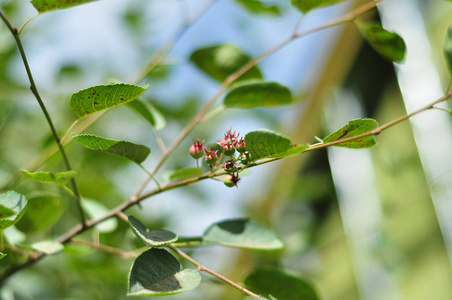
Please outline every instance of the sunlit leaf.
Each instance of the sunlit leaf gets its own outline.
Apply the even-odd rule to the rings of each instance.
[[[45,240],[47,241],[42,241],[34,243],[31,247],[39,251],[47,254],[50,255],[58,254],[64,250],[64,245],[56,241]]]
[[[227,77],[237,71],[252,59],[251,57],[245,54],[235,46],[228,44],[212,46],[199,49],[193,52],[190,59],[197,67],[217,81],[221,82],[225,81]],[[254,66],[242,75],[238,80],[242,80],[256,78],[262,78],[262,74],[258,68]]]
[[[447,66],[452,76],[452,25],[450,26],[449,26],[444,44],[444,52],[447,63]]]
[[[204,242],[207,242],[219,244],[224,246],[242,248],[264,250],[275,250],[283,248],[283,243],[277,238],[274,232],[270,229],[249,219],[235,219],[233,220],[227,220],[216,223],[207,228],[203,235]]]
[[[77,92],[73,94],[70,100],[70,106],[71,108],[79,118],[82,118],[102,110],[127,103],[136,99],[144,93],[148,86],[143,87],[122,83],[115,84],[94,86]]]
[[[182,293],[193,289],[197,287],[201,281],[201,277],[198,271],[191,269],[186,269],[182,270],[179,261],[167,251],[163,249],[152,248],[141,254],[135,261],[131,269],[129,276],[129,290],[128,295],[162,296]]]
[[[247,288],[256,293],[269,299],[273,298],[273,299],[296,300],[302,299],[305,300],[314,300],[321,299],[317,291],[312,282],[302,275],[296,275],[285,270],[269,266],[268,267],[260,266],[253,270],[247,277],[244,282]]]
[[[176,234],[170,231],[166,230],[150,230],[136,218],[132,216],[128,217],[129,224],[132,230],[137,236],[139,238],[147,245],[152,247],[156,247],[161,246],[175,242],[179,238]]]
[[[350,121],[344,126],[338,130],[332,133],[323,139],[323,143],[327,143],[351,137],[356,136],[360,134],[368,132],[377,128],[378,124],[375,120],[371,119],[356,119]],[[374,146],[376,143],[373,135],[368,136],[345,142],[334,145],[335,146],[340,146],[350,148],[368,148]]]
[[[280,15],[280,12],[278,7],[274,5],[267,5],[262,2],[258,0],[237,0],[238,3],[249,11],[253,13],[261,14],[276,15]]]
[[[346,0],[291,0],[293,6],[297,7],[301,12],[306,13],[311,10],[317,8],[325,6],[333,5],[334,4],[345,1]]]
[[[102,217],[108,213],[109,211],[103,204],[97,201],[90,199],[84,198],[82,202],[82,206],[83,208],[91,219],[96,219]],[[116,218],[109,218],[100,223],[95,226],[98,231],[102,233],[107,233],[115,231],[118,225]]]
[[[69,181],[77,175],[77,171],[68,171],[55,173],[42,171],[40,172],[35,172],[33,173],[26,170],[21,170],[23,174],[27,177],[32,179],[36,181],[56,184],[62,186],[66,185]]]
[[[199,169],[195,167],[191,168],[187,168],[179,169],[170,174],[170,179],[173,180],[183,180],[191,178],[196,177],[199,175]]]
[[[224,104],[226,107],[245,108],[268,107],[291,104],[292,102],[292,98],[290,90],[286,87],[276,82],[271,82],[260,80],[251,80],[238,83],[232,86],[224,99]]]
[[[74,139],[79,143],[85,147],[92,150],[101,151],[111,153],[120,156],[124,157],[139,164],[140,164],[147,158],[151,151],[148,147],[139,144],[135,144],[127,141],[123,141],[108,139],[103,137],[90,134],[82,134],[78,135],[73,135]]]
[[[0,260],[6,256],[8,254],[0,252]]]
[[[64,207],[60,201],[58,197],[51,195],[44,194],[42,195],[37,195],[29,197],[26,211],[20,222],[16,224],[17,228],[26,233],[31,232],[46,230],[52,226],[59,220],[61,216],[64,211]]]
[[[406,51],[406,46],[404,40],[397,34],[386,30],[379,25],[374,23],[365,23],[359,25],[360,31],[364,37],[374,49],[376,51],[381,55],[390,61],[399,62],[403,61]]]
[[[22,195],[12,191],[0,194],[0,212],[6,215],[0,215],[0,232],[9,227],[17,223],[22,217],[25,212],[25,210],[27,203],[27,199]]]
[[[31,2],[36,9],[41,13],[49,11],[68,8],[90,2],[96,1],[98,0],[32,0]]]
[[[292,144],[291,140],[284,136],[274,132],[267,130],[263,129],[250,132],[245,135],[245,143],[248,151],[249,151],[251,160],[254,161],[265,158],[284,158],[289,157],[303,153],[309,145],[305,144],[297,145]]]

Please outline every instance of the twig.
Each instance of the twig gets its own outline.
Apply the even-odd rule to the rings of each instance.
[[[127,252],[120,249],[115,248],[100,244],[87,241],[73,238],[72,240],[71,238],[71,242],[82,245],[88,246],[95,249],[108,253],[115,254],[125,258],[134,258],[138,256],[132,252]]]

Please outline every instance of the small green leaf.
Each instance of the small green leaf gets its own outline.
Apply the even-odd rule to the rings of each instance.
[[[27,199],[22,195],[12,191],[0,194],[0,213],[5,213],[5,215],[0,215],[0,232],[9,227],[17,223],[22,217],[26,210],[25,210],[27,203]]]
[[[58,254],[64,250],[64,245],[56,241],[52,241],[48,240],[46,241],[42,241],[32,244],[32,248],[39,251],[44,253],[50,255]]]
[[[181,270],[181,266],[178,260],[172,255],[164,249],[151,248],[139,256],[135,261],[131,269],[129,276],[129,290],[128,295],[161,296],[176,294],[192,290],[198,286],[201,281],[201,277],[198,271],[191,269],[187,269]]]
[[[356,136],[360,134],[368,132],[377,128],[378,124],[375,120],[371,119],[356,119],[350,121],[344,126],[338,130],[332,133],[323,139],[323,143],[327,143],[351,137]],[[373,135],[365,137],[334,145],[334,146],[338,146],[350,148],[366,148],[373,147],[376,143]]]
[[[317,291],[312,282],[301,275],[296,275],[275,267],[267,267],[261,266],[253,270],[247,277],[244,282],[247,288],[248,288],[252,291],[270,299],[299,300],[299,299],[308,300],[314,300],[321,299]]]
[[[399,62],[403,61],[406,51],[406,46],[404,40],[396,33],[387,31],[379,25],[374,23],[366,23],[362,24],[359,24],[360,31],[365,39],[367,40],[372,47],[376,51],[381,55],[390,61]]]
[[[97,1],[95,0],[32,0],[31,2],[36,9],[41,13],[50,11],[55,10],[68,8],[90,2]]]
[[[334,4],[345,1],[346,0],[291,0],[292,5],[299,9],[301,12],[306,13],[313,9],[325,6],[333,5]]]
[[[245,54],[235,46],[227,44],[212,46],[199,49],[193,52],[190,59],[198,68],[219,82],[225,81],[227,77],[237,71],[252,59],[251,57]],[[262,75],[260,71],[257,67],[253,67],[236,80],[243,80],[255,78],[262,78]]]
[[[83,208],[91,219],[96,219],[102,217],[108,213],[109,211],[105,206],[97,201],[90,199],[84,198],[82,202],[82,206]],[[101,233],[107,233],[115,231],[118,225],[116,218],[110,218],[96,225],[96,229]]]
[[[219,222],[212,225],[207,228],[203,235],[204,241],[230,247],[265,250],[277,250],[282,248],[283,244],[276,236],[272,230],[249,219],[235,219],[233,220],[228,220]]]
[[[79,143],[85,147],[92,150],[101,151],[111,153],[119,156],[124,157],[138,164],[140,164],[147,158],[151,151],[148,147],[139,144],[135,144],[127,141],[123,141],[108,139],[103,137],[90,134],[82,134],[78,135],[73,135],[74,139]]]
[[[251,160],[254,161],[265,158],[284,158],[294,156],[300,154],[304,152],[308,146],[307,144],[293,145],[290,139],[277,133],[267,130],[263,129],[250,132],[245,135],[245,143],[250,154]]]
[[[64,207],[60,201],[58,197],[52,195],[44,194],[38,195],[40,194],[29,197],[26,211],[20,222],[16,224],[16,227],[23,232],[27,233],[31,232],[42,231],[51,227],[59,220],[64,211]]]
[[[0,252],[0,260],[6,256],[8,254]]]
[[[250,12],[258,14],[265,14],[279,16],[280,12],[278,7],[273,5],[267,5],[262,2],[258,0],[237,0],[238,3]]]
[[[33,173],[26,170],[21,170],[23,174],[27,177],[40,182],[51,183],[56,184],[61,186],[65,186],[69,181],[77,175],[77,171],[68,171],[55,173],[42,171],[40,172],[35,172]]]
[[[449,27],[446,36],[444,44],[444,52],[447,64],[448,69],[452,76],[452,25],[450,26]]]
[[[177,241],[178,237],[175,233],[165,230],[150,230],[136,218],[132,216],[128,217],[129,224],[132,230],[137,236],[139,238],[147,245],[153,247],[157,247],[173,243],[173,242]]]
[[[226,107],[245,108],[268,107],[291,104],[292,102],[292,98],[290,90],[286,87],[276,82],[269,82],[261,80],[251,80],[249,81],[241,82],[236,84],[231,87],[224,100],[224,104]]]
[[[82,118],[102,110],[127,103],[136,99],[140,96],[147,90],[148,86],[143,87],[122,83],[117,84],[93,86],[77,92],[73,94],[70,100],[70,107],[79,118]]]
[[[183,180],[191,178],[196,177],[199,175],[199,171],[198,168],[194,167],[192,168],[185,168],[177,170],[172,173],[169,178],[172,180]]]

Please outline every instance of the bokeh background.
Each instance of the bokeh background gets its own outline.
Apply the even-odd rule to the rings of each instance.
[[[211,180],[156,196],[143,202],[143,208],[127,210],[152,228],[165,228],[184,236],[199,236],[212,223],[229,218],[250,217],[271,226],[285,243],[284,250],[270,253],[206,246],[188,251],[200,262],[240,283],[255,265],[276,265],[304,274],[315,283],[324,299],[452,299],[452,217],[452,161],[450,157],[452,134],[450,114],[439,110],[432,110],[385,131],[376,138],[378,146],[365,150],[334,148],[310,152],[296,157],[254,168],[240,181],[238,189],[228,189],[220,182]],[[60,133],[64,134],[76,118],[67,105],[71,94],[89,86],[117,81],[134,83],[147,64],[163,53],[161,63],[141,83],[151,85],[142,100],[153,106],[163,116],[156,129],[125,106],[112,109],[83,131],[114,139],[131,141],[149,146],[153,151],[144,165],[152,170],[162,153],[154,136],[159,136],[169,146],[188,122],[218,89],[219,84],[198,70],[189,60],[191,53],[201,47],[226,43],[235,45],[253,57],[274,46],[292,33],[302,15],[287,1],[261,1],[278,8],[279,14],[249,12],[234,0],[174,0],[168,1],[106,0],[41,15],[31,21],[22,32],[23,43],[38,87]],[[285,134],[298,143],[315,143],[314,136],[323,137],[355,118],[375,118],[381,125],[431,102],[443,95],[450,80],[442,51],[446,31],[452,20],[452,4],[442,0],[386,0],[375,10],[360,17],[359,21],[381,21],[385,28],[401,35],[407,44],[407,56],[403,63],[395,65],[382,58],[366,44],[353,23],[317,32],[294,42],[258,64],[266,79],[282,83],[292,90],[295,101],[292,105],[275,109],[227,110],[198,125],[165,164],[158,178],[163,183],[174,169],[196,166],[188,153],[192,137],[214,143],[231,127],[244,135],[251,130],[266,128]],[[37,212],[45,197],[51,211],[44,218],[53,226],[44,230],[35,224],[36,217],[30,209],[26,218],[3,234],[9,244],[27,244],[46,238],[57,237],[78,222],[77,210],[70,196],[63,190],[21,178],[19,169],[64,170],[60,155],[53,153],[54,143],[46,122],[33,96],[13,38],[5,25],[0,24],[0,190],[15,190],[36,201]],[[11,278],[0,292],[0,299],[124,299],[127,288],[127,274],[133,261],[75,244],[68,244],[63,254],[50,257]],[[111,209],[123,202],[138,189],[146,174],[136,166],[117,157],[91,152],[72,142],[67,147],[83,196]],[[84,234],[80,238],[131,251],[141,246],[126,223],[114,222],[109,228]],[[201,285],[194,291],[165,298],[170,299],[244,299],[243,294],[206,275]],[[316,10],[303,17],[299,30],[307,30],[341,16],[368,0],[349,0],[337,5]],[[27,0],[2,0],[0,7],[17,28],[37,12]],[[11,253],[0,262],[0,271],[24,260],[23,256]]]

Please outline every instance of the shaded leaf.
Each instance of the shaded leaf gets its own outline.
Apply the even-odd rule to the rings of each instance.
[[[8,254],[0,252],[0,260],[6,256]]]
[[[96,219],[102,217],[108,213],[109,211],[105,206],[97,201],[90,199],[84,198],[82,202],[82,206],[83,208],[91,219]],[[95,226],[98,231],[102,233],[107,233],[115,231],[117,227],[117,220],[114,218],[109,218],[100,223]]]
[[[291,0],[292,5],[299,9],[301,12],[306,13],[311,10],[317,8],[325,6],[333,5],[334,4],[345,1],[346,0]]]
[[[151,248],[139,256],[135,261],[131,269],[129,276],[129,290],[128,295],[137,295],[160,296],[176,294],[188,291],[197,287],[201,281],[201,277],[197,270],[187,269],[181,270],[181,266],[178,260],[172,255],[164,249]]]
[[[137,236],[139,238],[147,245],[152,247],[156,247],[161,246],[175,242],[179,238],[176,234],[170,231],[164,230],[150,230],[136,218],[132,216],[128,217],[129,224],[132,230]]]
[[[108,139],[103,137],[90,134],[82,134],[78,135],[73,135],[74,139],[79,143],[85,147],[92,150],[101,151],[111,153],[120,156],[124,157],[139,164],[140,164],[147,158],[151,151],[148,147],[139,144],[135,144],[127,141],[123,141]]]
[[[131,102],[127,103],[128,106],[143,117],[145,119],[157,130],[163,129],[166,125],[166,121],[164,117],[156,108],[149,104],[145,102],[143,102],[139,100],[136,100]]]
[[[37,195],[29,197],[26,211],[20,222],[16,226],[17,228],[26,233],[30,232],[41,231],[47,229],[51,227],[59,220],[61,216],[64,211],[64,207],[57,196],[49,195],[43,194],[45,195]]]
[[[5,216],[0,215],[0,232],[9,227],[17,223],[22,217],[25,212],[25,210],[27,203],[27,199],[22,195],[12,191],[0,194],[0,212],[5,213]]]
[[[41,252],[51,255],[57,254],[63,251],[64,249],[64,245],[56,241],[41,241],[36,243],[32,244],[32,248]]]
[[[309,145],[305,144],[299,145],[293,145],[290,139],[277,133],[267,130],[263,129],[250,132],[245,135],[245,143],[250,154],[251,161],[255,161],[259,159],[268,158],[284,158],[300,154],[304,152]]]
[[[204,241],[230,247],[264,250],[275,250],[283,248],[283,243],[278,239],[272,230],[249,219],[235,219],[233,220],[228,220],[219,222],[212,225],[207,228],[203,235]]]
[[[452,25],[450,26],[449,26],[444,44],[444,52],[447,64],[448,69],[452,76]]]
[[[82,118],[102,110],[127,103],[136,99],[146,91],[148,86],[143,87],[122,83],[115,84],[94,86],[77,92],[72,95],[70,101],[70,107],[79,118]]]
[[[170,179],[173,180],[183,180],[191,178],[196,177],[199,175],[199,171],[198,168],[194,167],[192,168],[185,168],[174,171],[170,176]]]
[[[276,82],[271,82],[260,80],[251,80],[249,81],[241,82],[236,84],[231,87],[224,100],[224,104],[226,107],[245,108],[268,107],[291,104],[292,102],[292,98],[290,90],[286,87]]]
[[[36,9],[41,13],[49,11],[68,8],[90,2],[96,1],[98,0],[32,0],[31,2]]]
[[[351,120],[344,126],[338,130],[332,133],[323,139],[323,143],[327,143],[351,137],[376,129],[378,127],[378,123],[372,119],[354,119],[356,120]],[[365,137],[334,145],[334,146],[338,146],[350,148],[366,148],[373,147],[376,143],[373,135]]]
[[[359,25],[360,31],[365,39],[368,41],[372,48],[388,60],[396,62],[400,62],[404,59],[406,51],[406,46],[404,40],[396,33],[387,31],[379,25],[374,23],[365,23]]]
[[[69,181],[77,175],[77,171],[68,171],[55,173],[42,171],[40,172],[35,172],[33,173],[26,170],[21,170],[23,174],[27,177],[32,179],[36,181],[56,184],[62,186],[66,185]]]
[[[267,5],[262,2],[258,0],[237,0],[238,3],[242,6],[249,11],[253,13],[261,14],[276,15],[280,15],[280,12],[278,7],[273,5]]]
[[[310,281],[301,275],[296,275],[275,267],[267,267],[261,266],[253,270],[247,277],[244,282],[247,288],[254,292],[270,299],[299,300],[299,299],[308,300],[315,300],[320,299],[319,295],[311,281]]]
[[[190,59],[198,68],[219,82],[225,81],[227,77],[237,71],[252,59],[251,57],[245,54],[235,46],[228,44],[223,44],[221,45],[211,46],[199,49],[193,52]],[[243,80],[255,78],[262,78],[262,74],[258,68],[255,65],[236,80]]]

